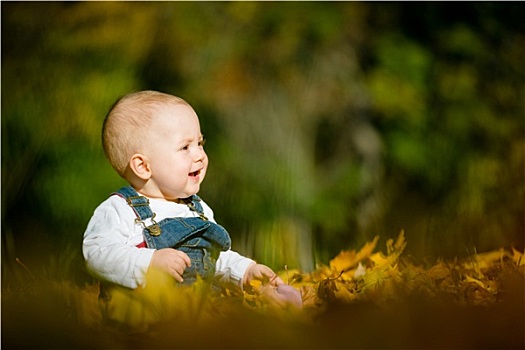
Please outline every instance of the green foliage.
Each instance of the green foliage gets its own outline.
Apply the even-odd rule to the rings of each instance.
[[[326,257],[341,249],[340,238],[357,245],[378,234],[385,236],[404,228],[417,251],[427,254],[435,250],[457,254],[466,246],[490,249],[495,245],[522,245],[524,193],[523,59],[525,44],[520,15],[507,16],[507,6],[516,14],[523,6],[496,3],[459,5],[447,4],[342,3],[190,2],[85,2],[73,3],[3,2],[2,15],[2,233],[17,236],[27,222],[33,223],[33,236],[47,231],[77,243],[94,207],[123,183],[106,162],[100,149],[100,127],[107,110],[117,97],[136,89],[157,89],[185,97],[198,112],[208,144],[211,166],[202,194],[215,210],[216,218],[231,231],[237,249],[280,268],[293,262],[307,269],[314,265],[311,255]],[[319,245],[302,244],[274,255],[275,246],[316,241]],[[9,249],[19,250],[18,237]]]

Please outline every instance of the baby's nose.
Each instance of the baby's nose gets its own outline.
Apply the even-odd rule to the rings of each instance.
[[[206,156],[206,155],[205,151],[201,148],[199,149],[197,149],[194,154],[194,160],[197,161],[202,161]]]

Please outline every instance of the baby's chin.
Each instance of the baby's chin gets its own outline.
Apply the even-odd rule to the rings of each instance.
[[[175,200],[180,200],[189,198],[198,193],[200,188],[196,189],[198,190],[188,191],[180,194],[179,197],[172,199]]]

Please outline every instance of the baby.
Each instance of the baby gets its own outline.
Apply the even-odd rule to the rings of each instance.
[[[263,280],[276,287],[284,282],[269,268],[231,250],[231,242],[227,231],[216,223],[211,208],[197,196],[208,166],[208,159],[203,147],[204,141],[197,115],[190,105],[181,98],[154,91],[140,91],[125,96],[117,101],[110,110],[104,122],[102,136],[104,151],[112,166],[130,184],[117,191],[96,208],[84,235],[83,252],[89,270],[100,279],[112,284],[134,289],[145,285],[148,270],[153,269],[163,271],[182,284],[192,284],[199,276],[206,281],[234,284],[240,288],[249,285],[252,280]]]

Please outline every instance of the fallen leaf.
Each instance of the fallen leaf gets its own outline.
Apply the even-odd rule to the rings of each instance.
[[[376,236],[371,242],[367,242],[361,249],[360,251],[356,253],[352,250],[343,251],[330,261],[330,268],[337,273],[347,271],[354,267],[361,261],[367,258],[371,255],[375,248],[380,237]]]
[[[516,249],[513,246],[512,251],[513,252],[512,259],[513,261],[516,265],[518,267],[525,265],[524,257],[524,253],[520,252]]]

